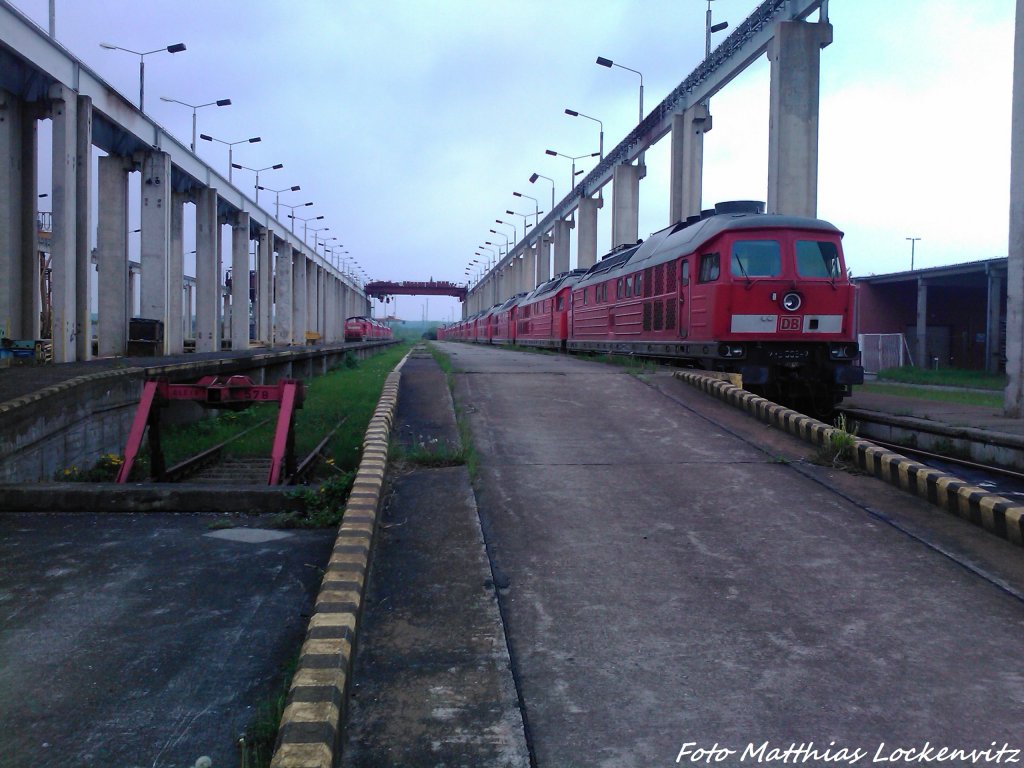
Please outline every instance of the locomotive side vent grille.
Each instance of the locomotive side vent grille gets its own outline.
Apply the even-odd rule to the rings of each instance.
[[[665,267],[666,271],[665,276],[665,291],[673,291],[675,286],[676,278],[676,262],[669,262]]]
[[[642,326],[643,330],[647,331],[651,330],[652,310],[650,301],[643,304],[643,313]]]
[[[653,291],[654,295],[661,295],[664,291],[664,270],[663,265],[659,265],[654,268],[654,287]]]
[[[643,288],[643,294],[644,298],[648,298],[652,296],[653,284],[652,268],[647,268],[644,273]]]
[[[658,331],[662,330],[664,327],[664,305],[662,301],[656,301],[652,304],[654,308],[653,313],[654,314],[653,321],[653,330]]]
[[[675,298],[671,298],[665,301],[665,328],[668,330],[674,330],[676,326],[677,303]],[[672,281],[674,283],[674,276]]]

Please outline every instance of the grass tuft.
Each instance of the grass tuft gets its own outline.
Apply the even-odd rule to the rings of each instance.
[[[937,369],[925,369],[909,367],[883,369],[878,374],[878,380],[904,383],[1000,390],[1005,388],[1007,380],[1005,374],[991,374],[981,371],[951,368]]]

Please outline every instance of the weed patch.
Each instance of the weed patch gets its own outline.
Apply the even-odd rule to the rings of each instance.
[[[862,386],[863,392],[899,396],[922,400],[957,403],[968,405],[975,405],[998,408],[1002,408],[1003,398],[1001,394],[989,394],[951,389],[947,391],[906,387],[895,384],[889,384],[870,383]]]
[[[826,442],[818,448],[817,457],[817,463],[836,468],[849,468],[852,464],[851,460],[857,432],[857,427],[849,422],[844,414],[840,414],[836,419],[834,427],[829,434]]]

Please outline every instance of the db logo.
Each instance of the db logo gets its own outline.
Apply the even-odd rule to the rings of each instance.
[[[783,332],[800,332],[802,324],[800,316],[781,316],[779,323],[779,330]]]

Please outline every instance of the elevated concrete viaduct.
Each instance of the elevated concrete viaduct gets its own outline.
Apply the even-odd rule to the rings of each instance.
[[[667,135],[671,135],[669,207],[671,224],[702,211],[703,136],[713,125],[707,101],[759,57],[766,54],[771,62],[768,201],[768,213],[816,216],[818,148],[818,103],[820,50],[833,40],[826,0],[766,0],[720,45],[562,200],[506,254],[497,254],[494,262],[472,286],[464,306],[464,316],[472,315],[521,291],[527,291],[570,267],[571,231],[576,229],[577,267],[593,266],[598,256],[597,229],[601,189],[611,184],[611,247],[638,241],[640,181],[645,175],[644,152]],[[818,21],[805,21],[816,10]]]
[[[185,330],[195,313],[195,350],[246,349],[253,339],[272,345],[304,344],[307,338],[342,341],[344,317],[368,312],[368,301],[357,281],[308,247],[287,228],[201,160],[7,2],[0,0],[0,276],[0,337],[37,340],[47,329],[40,326],[42,295],[38,285],[37,220],[38,122],[45,119],[52,121],[51,319],[54,361],[88,360],[92,355],[90,300],[94,258],[89,249],[91,228],[97,227],[99,355],[125,355],[129,335],[131,271],[128,258],[128,186],[134,173],[141,188],[141,317],[161,323],[164,330],[159,351],[170,355],[184,350]],[[183,206],[187,203],[196,206],[196,267],[194,299],[184,274]],[[231,226],[230,254],[222,254],[222,227]],[[97,180],[91,178],[93,147],[101,151]],[[228,264],[235,278],[227,292],[224,277]],[[98,200],[98,222],[91,221],[94,200]],[[255,262],[250,264],[250,251],[255,241]],[[255,274],[251,296],[249,273]]]

